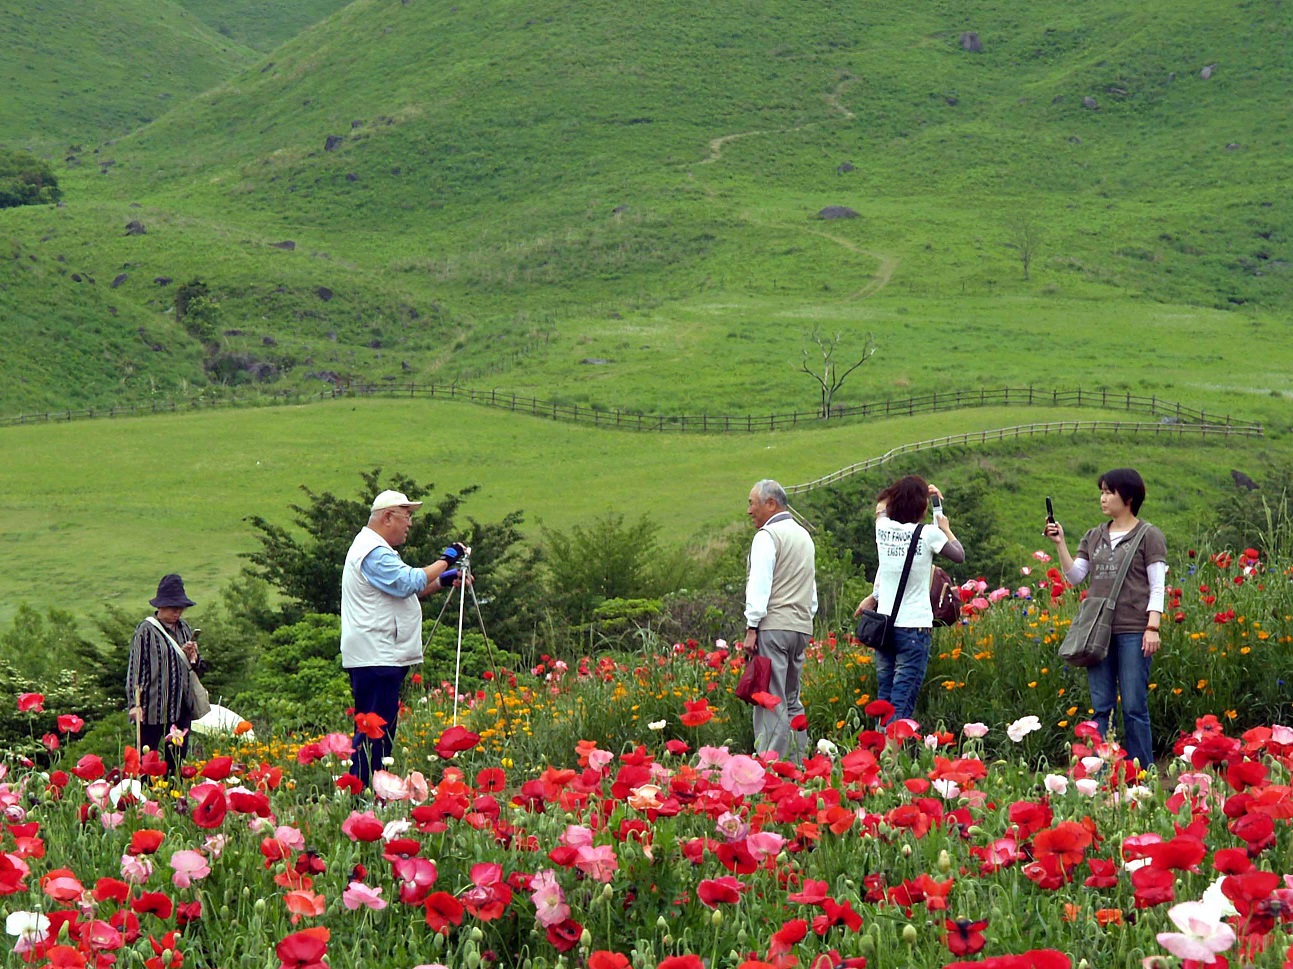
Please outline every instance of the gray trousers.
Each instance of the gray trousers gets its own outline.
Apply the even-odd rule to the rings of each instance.
[[[809,634],[783,630],[760,630],[757,635],[758,653],[771,661],[769,692],[783,701],[770,711],[756,704],[753,711],[754,748],[756,752],[774,751],[783,759],[801,762],[808,748],[809,740],[807,730],[791,730],[790,722],[805,711],[800,696],[800,678],[806,648],[811,638]]]

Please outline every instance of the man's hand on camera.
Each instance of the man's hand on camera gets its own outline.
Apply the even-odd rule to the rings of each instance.
[[[448,588],[458,585],[460,578],[460,571],[455,568],[450,568],[441,573],[438,577],[438,581],[441,588]]]
[[[467,547],[462,543],[458,542],[454,542],[445,548],[440,558],[451,566],[455,565],[460,559],[467,554]]]

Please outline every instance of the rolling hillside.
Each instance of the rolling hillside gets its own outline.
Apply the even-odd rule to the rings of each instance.
[[[349,0],[226,0],[175,0],[178,4],[220,34],[259,51],[268,52],[308,27],[322,20],[345,5]]]
[[[68,170],[66,210],[0,212],[0,233],[32,266],[11,267],[5,321],[40,310],[22,333],[75,332],[80,378],[70,386],[50,341],[27,353],[26,383],[0,389],[0,410],[191,389],[213,379],[318,383],[320,373],[371,380],[459,380],[614,406],[660,410],[773,410],[807,397],[792,375],[813,324],[859,339],[874,330],[883,349],[859,394],[1019,381],[1161,388],[1195,405],[1293,392],[1281,340],[1290,293],[1290,200],[1279,184],[1289,143],[1290,24],[1278,9],[1238,2],[1034,4],[977,3],[904,9],[874,2],[789,7],[769,0],[681,9],[674,3],[616,3],[354,1],[243,72],[114,145],[107,174]],[[218,306],[219,340],[205,349],[173,322],[173,293],[154,279],[206,281]],[[108,301],[67,283],[69,246],[99,285],[128,274]],[[1025,281],[1017,245],[1021,220],[1042,240]],[[825,205],[849,205],[859,217],[831,223],[812,218]],[[128,349],[132,376],[124,383],[104,361]],[[755,365],[774,374],[752,399],[747,373]],[[1107,345],[1134,334],[1112,368]],[[148,233],[126,237],[125,224],[138,218]]]
[[[0,146],[26,148],[93,169],[103,160],[100,143],[125,135],[239,71],[255,58],[254,52],[239,42],[221,36],[170,0],[48,0],[33,4],[0,5],[0,83],[5,93],[0,115]]]

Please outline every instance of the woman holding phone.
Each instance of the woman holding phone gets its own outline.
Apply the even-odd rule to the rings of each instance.
[[[933,616],[930,593],[933,554],[937,553],[955,563],[965,562],[965,551],[951,530],[947,517],[942,514],[942,491],[914,474],[897,480],[877,496],[875,531],[879,562],[872,594],[859,605],[855,617],[867,608],[891,617],[890,650],[875,652],[879,699],[886,700],[894,706],[893,718],[911,718],[929,661],[932,638]],[[901,604],[894,602],[913,533],[924,518],[932,496],[935,500],[936,518],[922,529]]]
[[[1153,747],[1148,707],[1148,687],[1152,656],[1159,650],[1167,566],[1165,537],[1158,528],[1137,518],[1146,494],[1144,480],[1133,468],[1111,469],[1098,478],[1101,512],[1110,520],[1088,531],[1082,538],[1075,556],[1070,554],[1062,525],[1048,520],[1043,533],[1055,542],[1058,558],[1067,580],[1076,586],[1090,576],[1090,595],[1108,595],[1128,553],[1133,557],[1115,605],[1109,649],[1104,661],[1088,669],[1088,684],[1095,721],[1102,738],[1112,724],[1114,707],[1121,696],[1124,747],[1129,759],[1136,760],[1143,771],[1154,766]]]

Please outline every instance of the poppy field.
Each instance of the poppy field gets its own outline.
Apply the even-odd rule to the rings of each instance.
[[[461,698],[457,725],[445,686],[414,676],[396,733],[396,755],[365,792],[345,774],[353,742],[349,717],[324,736],[203,739],[181,778],[169,779],[156,751],[77,755],[78,717],[47,708],[39,693],[19,698],[45,756],[9,759],[1,783],[0,891],[15,963],[38,966],[257,967],[573,967],[635,969],[891,967],[1289,966],[1293,912],[1293,730],[1279,681],[1288,665],[1287,570],[1247,554],[1198,556],[1173,572],[1168,646],[1155,671],[1159,764],[1141,775],[1088,722],[1084,685],[1048,664],[1077,597],[1036,561],[1015,590],[963,589],[964,623],[940,632],[916,720],[887,720],[866,655],[839,633],[816,644],[805,670],[807,714],[817,748],[801,765],[750,755],[749,709],[730,697],[742,660],[723,644],[671,643],[638,654],[544,661],[528,671],[489,671],[486,690]],[[371,734],[390,727],[370,720],[357,726]]]

